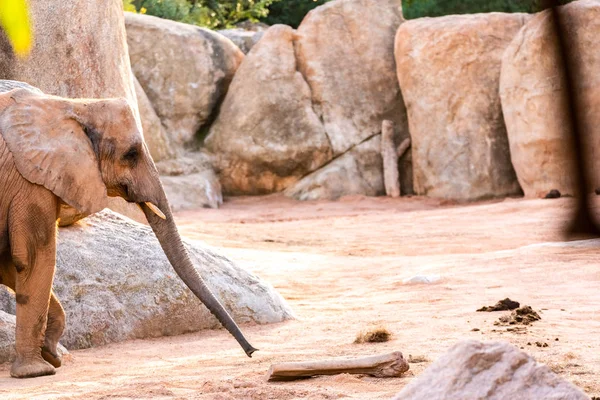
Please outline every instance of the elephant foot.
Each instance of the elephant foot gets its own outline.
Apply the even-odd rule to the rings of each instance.
[[[52,351],[49,346],[43,346],[41,354],[44,360],[51,364],[53,367],[58,368],[62,365],[62,353],[60,350],[56,349],[56,346],[53,347],[57,350]]]
[[[10,373],[12,377],[17,378],[30,378],[48,375],[54,375],[56,371],[54,367],[40,357],[39,358],[29,359],[25,360],[18,358],[12,365]]]

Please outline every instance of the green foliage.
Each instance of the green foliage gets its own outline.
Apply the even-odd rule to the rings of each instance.
[[[188,17],[192,5],[186,0],[134,0],[134,3],[137,10],[146,9],[146,14],[177,21],[181,21]]]
[[[264,21],[265,22],[270,25],[277,24],[285,24],[297,28],[307,13],[311,10],[331,0],[282,0],[275,3],[270,6],[268,16]]]
[[[137,12],[136,8],[132,1],[134,0],[123,0],[123,5],[124,11],[133,12]]]
[[[192,7],[189,17],[183,21],[186,22],[214,29],[219,29],[232,27],[237,23],[248,20],[253,22],[257,22],[267,16],[269,12],[269,6],[277,0],[200,0]]]
[[[159,17],[206,27],[213,29],[220,29],[232,27],[237,23],[248,20],[257,22],[268,15],[269,11],[268,7],[273,3],[281,0],[122,0],[126,11],[141,12]]]
[[[411,19],[423,17],[433,17],[454,14],[467,14],[491,12],[520,12],[533,13],[543,10],[548,1],[542,0],[403,0],[403,14],[406,19]],[[574,0],[559,0],[559,3],[565,4]]]

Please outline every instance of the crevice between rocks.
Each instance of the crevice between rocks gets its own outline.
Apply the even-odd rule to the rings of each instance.
[[[366,142],[381,134],[381,132],[377,132],[373,134],[364,139],[358,143],[352,146],[344,152],[339,154],[332,157],[332,159],[322,165],[314,170],[307,173],[303,175],[299,178],[298,182],[314,172],[315,172],[326,167],[332,163],[339,158],[345,155]]]
[[[294,36],[293,34],[292,44],[294,52],[295,69],[300,75],[307,86],[310,92],[310,97],[311,107],[314,113],[317,117],[323,129],[324,134],[327,139],[330,149],[334,151],[332,142],[330,137],[326,129],[324,120],[322,112],[318,112],[315,107],[315,103],[313,94],[313,90],[306,76],[299,66],[298,58],[298,51],[299,53],[298,45],[298,35],[297,30],[294,30]],[[327,163],[310,172],[311,173],[323,167]]]

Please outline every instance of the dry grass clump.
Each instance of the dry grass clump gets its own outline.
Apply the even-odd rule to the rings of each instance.
[[[392,333],[385,327],[380,325],[366,330],[358,333],[354,342],[358,344],[363,343],[377,343],[390,341],[392,337]]]

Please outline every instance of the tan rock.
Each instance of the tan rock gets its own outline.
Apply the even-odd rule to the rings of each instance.
[[[554,189],[559,190],[561,194],[574,194],[576,184],[574,170],[575,155],[571,145],[572,141],[571,118],[568,111],[568,96],[565,85],[564,66],[559,52],[558,39],[550,10],[536,15],[523,27],[506,50],[503,57],[500,84],[500,93],[504,118],[506,124],[512,161],[520,184],[526,197],[543,197]]]
[[[402,24],[397,33],[395,51],[398,76],[407,109],[411,136],[415,192],[434,197],[466,200],[510,195],[521,193],[511,161],[506,131],[502,117],[500,98],[498,92],[502,54],[529,17],[524,14],[492,14],[460,15],[412,20]]]
[[[294,29],[283,25],[275,25],[269,29],[261,40],[246,57],[236,74],[205,143],[208,150],[215,156],[217,168],[225,194],[257,194],[281,191],[331,159],[331,148],[327,137],[318,117],[313,111],[310,98],[310,89],[297,69],[293,44]]]
[[[228,39],[218,33],[191,25],[180,23],[146,15],[126,13],[125,18],[131,63],[135,74],[174,144],[182,146],[193,141],[197,132],[210,118],[215,107],[223,97],[233,76],[244,56],[240,49]]]
[[[16,60],[13,69],[0,70],[0,79],[12,79],[26,82],[40,89],[46,93],[65,97],[80,98],[126,97],[137,111],[137,106],[126,42],[122,0],[88,0],[80,1],[48,0],[29,0],[30,13],[35,34],[32,52],[26,59]],[[0,52],[0,59],[11,57],[10,53]]]
[[[395,64],[393,53],[395,32],[403,21],[400,0],[335,0],[312,10],[304,19],[298,29],[298,37],[296,43],[298,66],[311,88],[314,107],[323,122],[335,155],[341,154],[375,134],[380,133],[382,120],[391,118],[400,129],[401,138],[408,137],[406,114],[396,75]]]
[[[134,82],[137,99],[143,131],[145,141],[151,155],[155,162],[174,158],[177,154],[176,150],[172,147],[169,138],[164,130],[160,120],[155,111],[150,101],[138,81],[134,75]]]
[[[584,135],[582,139],[584,147],[589,149],[587,170],[592,172],[591,190],[600,188],[600,164],[600,77],[598,73],[600,66],[600,45],[597,39],[600,34],[600,0],[581,0],[569,4],[560,8],[560,13],[567,25],[566,39],[571,71],[575,85],[574,89],[576,94],[575,103],[578,120],[580,124],[580,132]]]
[[[381,135],[377,135],[363,143],[358,145],[323,167],[303,178],[294,185],[284,191],[287,196],[300,200],[315,200],[319,199],[336,200],[343,196],[352,195],[378,196],[385,194],[382,172],[382,161],[380,147]]]
[[[507,343],[483,343],[475,341],[464,341],[457,344],[430,366],[399,393],[393,400],[458,400],[469,399],[502,400],[509,399],[532,400],[589,400],[588,396],[570,383],[552,372],[547,366],[537,363],[530,356]]]

